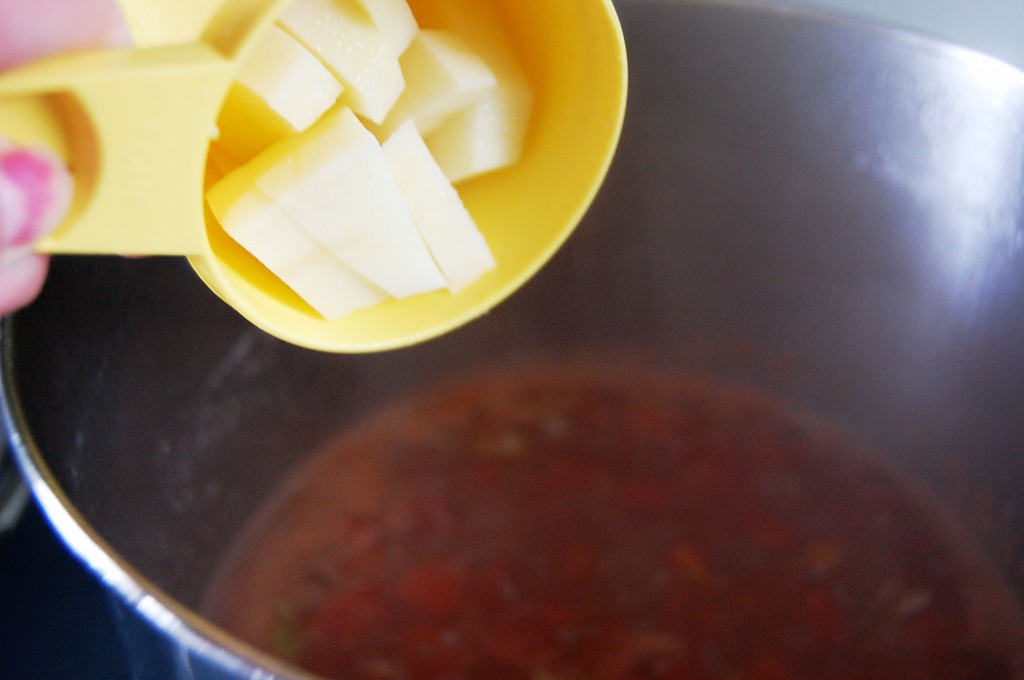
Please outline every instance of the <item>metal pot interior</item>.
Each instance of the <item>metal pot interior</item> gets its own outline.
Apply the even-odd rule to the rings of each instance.
[[[791,8],[707,2],[621,2],[619,9],[631,53],[631,94],[621,148],[598,200],[563,251],[524,289],[483,318],[443,338],[416,347],[375,355],[327,355],[290,347],[257,331],[211,295],[183,261],[59,258],[42,298],[2,326],[4,397],[22,461],[37,492],[53,493],[50,505],[71,511],[63,530],[88,534],[70,542],[107,580],[133,579],[179,613],[196,607],[231,539],[268,494],[321,443],[389,403],[480,366],[608,354],[761,388],[861,442],[949,499],[1018,589],[1024,580],[1024,131],[1024,74],[979,54],[914,36]]]

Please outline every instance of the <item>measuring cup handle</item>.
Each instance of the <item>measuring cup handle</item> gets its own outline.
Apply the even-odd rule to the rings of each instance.
[[[54,142],[56,126],[67,140],[66,156],[76,181],[75,196],[66,222],[37,247],[43,252],[201,255],[209,250],[205,227],[203,196],[206,156],[215,121],[233,76],[233,64],[205,42],[164,47],[87,53],[50,59],[0,76],[0,133],[21,142]],[[36,120],[35,116],[49,117],[49,121]]]

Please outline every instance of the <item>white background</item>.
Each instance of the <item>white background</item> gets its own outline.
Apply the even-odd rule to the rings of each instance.
[[[823,6],[839,9],[846,13],[873,18],[887,23],[910,28],[980,50],[1024,69],[1024,0],[802,0],[802,4]]]

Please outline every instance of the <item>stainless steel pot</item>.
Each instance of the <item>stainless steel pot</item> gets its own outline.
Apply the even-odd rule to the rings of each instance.
[[[7,448],[7,436],[6,429],[0,425],[0,536],[5,533],[18,522],[29,499],[28,491]]]
[[[66,542],[108,584],[120,608],[140,677],[264,677],[289,671],[206,623],[193,612],[228,542],[266,495],[323,440],[386,403],[454,373],[534,355],[555,356],[629,348],[636,356],[767,389],[857,437],[949,498],[1019,589],[1024,575],[1024,73],[964,49],[823,14],[785,7],[708,2],[636,2],[619,6],[631,54],[631,101],[620,151],[602,195],[564,251],[518,295],[478,322],[420,347],[378,355],[332,357],[285,346],[252,328],[197,283],[184,262],[169,260],[70,259],[59,261],[42,299],[2,327],[3,397],[16,455],[33,491]]]

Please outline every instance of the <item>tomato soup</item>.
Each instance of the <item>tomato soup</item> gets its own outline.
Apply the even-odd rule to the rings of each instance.
[[[368,680],[550,680],[857,679],[999,680],[1022,677],[1022,622],[1012,593],[948,512],[886,466],[757,392],[667,375],[610,376],[598,370],[546,369],[488,374],[408,401],[343,434],[290,480],[240,538],[209,594],[207,614],[243,639],[326,677]]]

